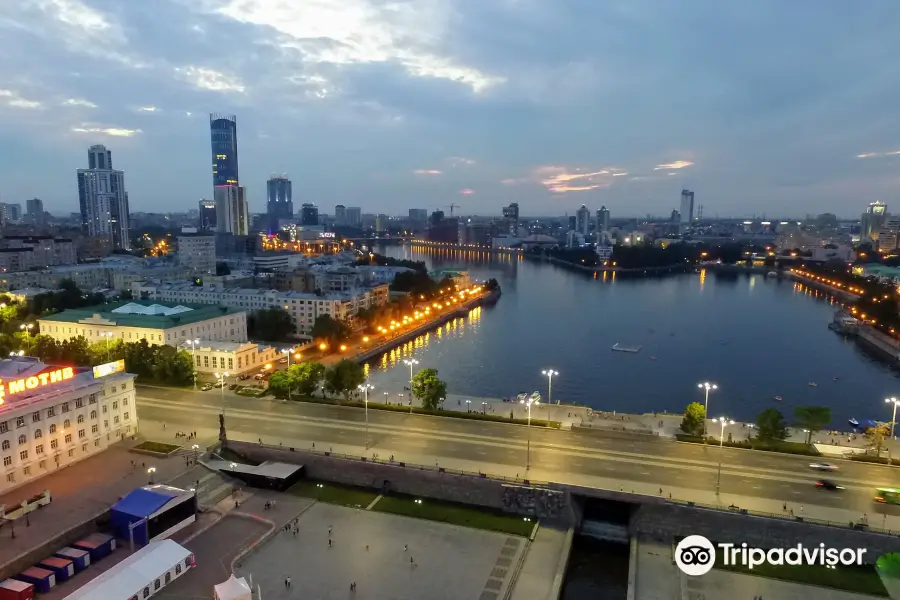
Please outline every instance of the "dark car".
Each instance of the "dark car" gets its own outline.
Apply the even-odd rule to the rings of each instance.
[[[830,480],[823,480],[816,481],[816,486],[822,489],[831,491],[835,491],[844,489],[843,487],[838,485],[834,482]]]
[[[230,384],[229,386],[229,390],[234,390],[238,387],[237,384]]]
[[[239,376],[238,375],[238,379],[243,381],[249,379],[251,376],[248,374],[243,374]]]

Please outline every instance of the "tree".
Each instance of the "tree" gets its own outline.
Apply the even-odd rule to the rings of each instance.
[[[798,423],[798,426],[807,431],[806,443],[810,445],[813,435],[817,432],[821,430],[831,422],[831,409],[827,407],[817,406],[796,406],[794,412],[794,416]]]
[[[231,271],[228,265],[224,262],[217,262],[215,267],[216,271],[216,276],[226,276],[231,274]],[[271,388],[271,381],[270,386]]]
[[[424,409],[431,411],[438,409],[441,403],[446,398],[447,384],[438,378],[438,370],[431,368],[426,368],[418,372],[412,379],[412,394],[421,402]]]
[[[762,441],[785,440],[788,434],[787,428],[787,424],[781,412],[774,408],[767,408],[756,416],[757,438]]]
[[[311,336],[315,339],[327,340],[331,344],[336,344],[346,339],[350,336],[351,330],[349,326],[344,322],[338,319],[334,319],[329,315],[320,315],[316,320],[311,331]]]
[[[492,292],[500,288],[498,281],[494,278],[490,278],[485,284],[485,291]]]
[[[325,371],[324,377],[326,390],[330,393],[343,395],[345,401],[349,400],[350,392],[355,389],[365,381],[365,374],[362,366],[352,360],[344,359]]]
[[[295,365],[292,365],[289,370],[291,381],[292,389],[296,389],[302,394],[308,396],[312,396],[322,382],[325,374],[325,367],[321,363],[315,362],[307,362]]]
[[[684,416],[681,426],[681,430],[688,435],[703,435],[706,415],[704,406],[698,402],[692,402],[685,407]]]
[[[265,341],[274,342],[282,341],[297,330],[290,315],[284,310],[280,308],[269,308],[255,311],[248,318],[248,336]]]
[[[881,454],[881,450],[885,439],[890,436],[890,425],[886,423],[880,423],[874,427],[870,427],[865,430],[865,434],[872,442],[876,447],[876,457],[880,458]]]
[[[280,395],[286,395],[291,388],[292,390],[292,383],[290,375],[287,371],[276,371],[268,378],[268,388],[273,394]]]
[[[170,383],[177,385],[186,385],[191,383],[193,379],[193,363],[189,353],[167,345],[159,345],[152,348],[154,356],[151,372],[154,379],[158,381]]]

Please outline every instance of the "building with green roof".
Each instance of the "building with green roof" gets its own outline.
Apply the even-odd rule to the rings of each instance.
[[[136,342],[145,339],[151,345],[165,344],[177,347],[189,340],[200,340],[243,343],[247,341],[247,316],[244,310],[215,305],[180,304],[157,301],[132,300],[78,309],[72,309],[38,319],[40,333],[61,341],[82,336],[92,343],[118,339],[127,342]]]

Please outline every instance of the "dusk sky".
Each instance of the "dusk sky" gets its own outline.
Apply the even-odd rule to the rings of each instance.
[[[265,211],[265,181],[271,173],[286,173],[293,181],[293,205],[312,201],[328,214],[340,203],[372,213],[405,214],[409,208],[438,209],[457,204],[456,214],[499,215],[502,206],[516,200],[523,215],[571,215],[580,205],[609,207],[613,217],[668,213],[677,206],[682,186],[694,190],[706,216],[797,216],[831,211],[843,217],[858,216],[868,202],[881,200],[900,213],[900,3],[889,0],[755,0],[751,2],[675,0],[1,0],[0,5],[0,202],[21,202],[39,196],[53,213],[78,212],[76,169],[87,166],[87,147],[100,142],[112,150],[114,167],[124,170],[132,212],[184,211],[213,196],[208,112],[237,114],[240,174],[253,213]]]

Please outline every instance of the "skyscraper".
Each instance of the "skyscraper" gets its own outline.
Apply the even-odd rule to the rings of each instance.
[[[239,235],[249,235],[249,211],[244,190],[239,183],[237,133],[236,132],[236,117],[211,113],[210,124],[214,192],[217,214],[217,231]]]
[[[582,205],[576,213],[576,230],[584,236],[586,237],[589,233],[590,219],[590,212],[585,205]]]
[[[610,212],[604,204],[597,212],[597,230],[599,235],[599,232],[609,231],[610,225]]]
[[[304,203],[301,207],[301,226],[315,226],[319,224],[318,208],[314,204],[308,203]]]
[[[346,218],[346,208],[343,204],[339,204],[335,206],[335,225],[342,226],[347,225]]]
[[[216,205],[214,201],[204,199],[199,202],[199,221],[198,225],[201,230],[212,230],[216,229],[217,222]]]
[[[114,249],[130,249],[129,212],[128,198],[125,188],[123,171],[113,169],[110,151],[104,145],[93,145],[88,149],[89,161],[88,169],[77,169],[79,200],[83,231],[90,237],[107,237]],[[28,200],[28,212],[32,212],[32,201]],[[39,210],[43,212],[42,205]]]
[[[36,227],[42,227],[45,223],[44,210],[42,201],[38,198],[34,198],[26,201],[26,211],[27,221]]]
[[[519,211],[519,204],[514,202],[505,207],[503,207],[502,212],[504,220],[504,227],[507,232],[513,235],[518,235]]]
[[[293,219],[294,214],[293,210],[292,195],[292,181],[285,175],[272,175],[267,182],[267,213],[270,233],[278,231],[280,219]]]
[[[680,223],[682,231],[688,229],[693,221],[694,213],[694,192],[683,188],[681,195],[680,212],[681,223]]]
[[[883,226],[887,217],[886,204],[877,201],[869,204],[861,219],[860,241],[864,243],[879,239],[879,233]]]
[[[362,215],[360,207],[347,207],[345,210],[345,225],[355,227],[360,227],[362,220],[361,215]]]

